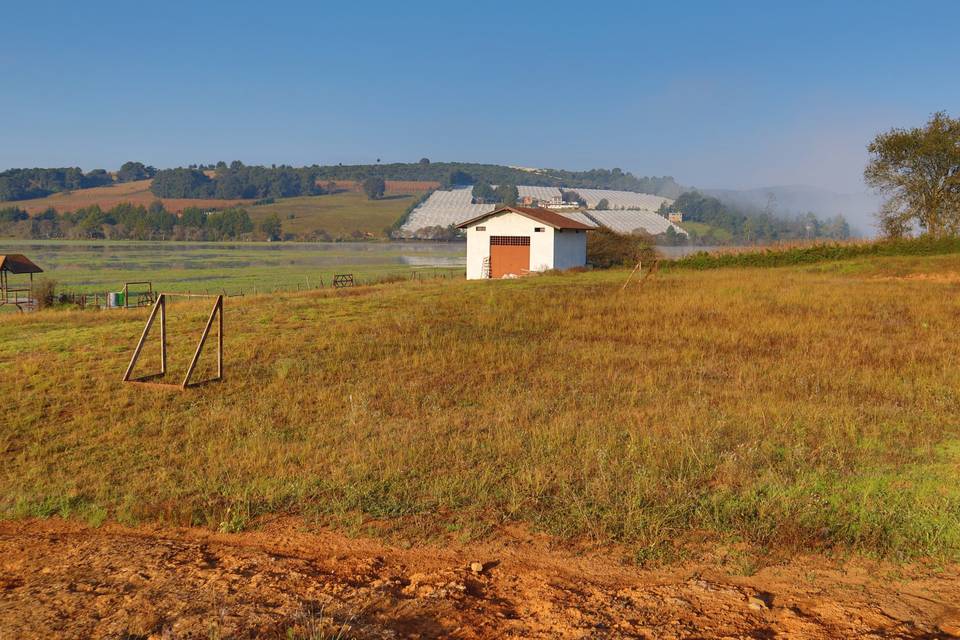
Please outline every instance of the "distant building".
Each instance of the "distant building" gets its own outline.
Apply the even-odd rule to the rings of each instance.
[[[668,220],[673,223],[679,223],[683,222],[683,213],[681,212],[668,213]]]
[[[597,228],[546,208],[514,207],[502,207],[464,222],[457,227],[467,232],[467,279],[515,277],[552,269],[565,269],[586,266],[586,233]]]

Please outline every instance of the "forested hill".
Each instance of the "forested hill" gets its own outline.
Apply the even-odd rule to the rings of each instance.
[[[59,192],[104,186],[117,182],[135,181],[152,177],[156,170],[137,162],[127,162],[113,175],[102,169],[96,169],[85,173],[78,167],[58,168],[17,168],[0,171],[0,201],[13,201],[44,197]]]
[[[556,169],[525,169],[500,165],[456,162],[431,162],[425,158],[415,163],[311,166],[296,168],[288,166],[248,166],[238,161],[158,170],[138,162],[129,162],[112,174],[100,169],[84,173],[80,168],[51,168],[11,169],[0,173],[0,201],[12,201],[42,197],[55,193],[108,185],[117,182],[153,178],[152,193],[163,198],[200,198],[241,199],[311,195],[322,193],[321,184],[327,181],[342,180],[362,181],[372,176],[387,180],[435,182],[443,186],[472,184],[476,182],[503,185],[522,185],[623,190],[675,198],[683,191],[672,177],[639,177],[618,168],[575,171]]]
[[[618,169],[596,169],[582,172],[550,169],[528,170],[499,165],[468,163],[433,163],[425,159],[415,163],[314,166],[298,168],[285,166],[273,167],[247,166],[237,162],[157,171],[152,188],[153,193],[160,197],[183,198],[256,198],[310,195],[318,182],[333,180],[362,180],[371,177],[402,181],[433,181],[443,186],[472,184],[476,182],[499,184],[614,189],[674,197],[682,191],[672,177],[638,177]]]
[[[361,180],[372,175],[394,180],[435,181],[443,185],[483,183],[496,184],[606,189],[640,192],[672,198],[680,194],[682,190],[672,177],[639,177],[619,169],[593,169],[586,171],[571,171],[559,169],[529,169],[490,164],[447,162],[431,162],[424,158],[419,163],[402,163],[342,166],[318,166],[319,174],[324,179],[338,179]]]

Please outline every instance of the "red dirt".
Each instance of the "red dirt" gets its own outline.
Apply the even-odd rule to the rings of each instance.
[[[203,209],[226,208],[236,205],[253,203],[251,200],[191,199],[158,198],[149,190],[152,180],[144,180],[53,194],[43,198],[19,201],[9,203],[22,209],[31,214],[38,214],[51,207],[60,212],[72,211],[96,204],[103,209],[108,209],[125,202],[147,206],[158,199],[162,201],[167,210],[178,213],[188,207],[195,206]]]
[[[162,201],[167,210],[178,213],[189,207],[198,207],[202,209],[221,209],[239,205],[250,205],[255,201],[247,199],[192,199],[158,198],[150,191],[151,180],[144,180],[53,194],[47,197],[6,203],[24,210],[33,215],[39,214],[51,207],[60,212],[72,211],[96,204],[103,209],[108,209],[125,202],[147,206],[158,199]],[[391,195],[420,193],[440,185],[435,182],[403,181],[388,181],[386,183],[386,194]],[[357,181],[334,181],[339,189],[359,192],[362,188]],[[331,181],[320,181],[321,186]]]
[[[844,563],[819,557],[798,558],[747,577],[729,575],[716,565],[691,564],[664,570],[639,570],[608,554],[577,554],[553,547],[550,540],[514,529],[502,532],[496,543],[401,549],[368,539],[352,539],[326,531],[306,533],[297,520],[276,520],[255,533],[221,534],[195,529],[131,529],[112,524],[96,529],[62,520],[0,522],[0,638],[313,638],[345,628],[347,638],[723,638],[947,638],[960,632],[960,581],[955,566],[934,572],[857,560]],[[484,565],[478,572],[469,568],[474,561]]]
[[[431,181],[405,181],[385,180],[385,193],[392,195],[403,194],[415,194],[439,187],[439,182]],[[318,180],[318,185],[325,186],[332,182],[340,189],[358,192],[362,190],[361,182],[348,180]]]

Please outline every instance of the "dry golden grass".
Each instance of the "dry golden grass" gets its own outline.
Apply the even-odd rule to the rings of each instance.
[[[48,312],[0,318],[0,388],[7,403],[0,429],[0,514],[7,517],[61,513],[96,521],[196,523],[233,531],[250,525],[261,513],[290,511],[353,530],[369,527],[419,539],[438,535],[483,536],[504,522],[519,521],[572,540],[625,543],[640,559],[677,553],[693,542],[714,539],[745,541],[757,549],[841,548],[892,556],[955,555],[960,547],[960,340],[960,289],[954,281],[885,278],[912,273],[960,272],[960,256],[873,258],[804,267],[670,272],[621,291],[625,270],[549,276],[506,282],[405,283],[344,291],[227,300],[227,381],[179,394],[119,383],[146,312]],[[207,312],[205,303],[172,306],[173,370],[182,371]]]

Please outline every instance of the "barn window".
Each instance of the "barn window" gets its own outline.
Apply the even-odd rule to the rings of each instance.
[[[490,244],[498,246],[530,246],[530,236],[490,236]]]
[[[534,232],[544,232],[546,228],[542,227],[535,227],[534,230]]]
[[[476,231],[486,231],[486,227],[484,226],[478,226],[474,229],[476,229]]]

